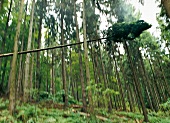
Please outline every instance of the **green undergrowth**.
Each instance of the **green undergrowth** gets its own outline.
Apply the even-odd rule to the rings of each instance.
[[[9,113],[8,109],[9,101],[5,101],[1,99],[0,100],[0,123],[93,123],[102,122],[94,117],[90,117],[82,116],[71,108],[67,110],[66,111],[57,109],[49,108],[48,109],[37,104],[21,104],[16,106],[16,111],[13,117]],[[104,123],[110,123],[109,121],[107,122],[107,121]],[[50,103],[49,105],[51,105]]]
[[[160,112],[152,112],[148,113],[149,122],[152,123],[170,123],[170,116],[166,115],[164,112],[158,111]],[[116,115],[122,117],[130,119],[137,122],[138,121],[143,121],[143,115],[139,113],[127,112],[115,112]]]
[[[17,103],[16,110],[14,116],[9,115],[8,106],[10,101],[6,100],[0,99],[0,123],[142,123],[143,119],[143,115],[140,113],[136,113],[120,111],[113,111],[109,114],[106,109],[95,109],[95,115],[100,116],[104,118],[106,118],[109,120],[102,121],[95,117],[87,117],[82,115],[78,112],[75,111],[75,109],[71,108],[65,111],[61,109],[60,110],[56,108],[46,108],[46,106],[39,104],[34,103],[30,104],[23,104]],[[166,113],[165,111],[153,112],[149,112],[148,115],[150,123],[170,123],[169,110],[166,110]],[[46,105],[53,105],[50,103]]]

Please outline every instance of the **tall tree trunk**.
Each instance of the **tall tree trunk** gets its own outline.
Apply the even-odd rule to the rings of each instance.
[[[54,80],[54,50],[52,50],[52,59],[51,72],[51,88],[50,86],[51,90],[51,92],[54,96],[55,93],[55,89]]]
[[[37,61],[36,65],[37,63],[36,67],[37,65],[36,70],[36,88],[39,90],[40,89],[41,81],[41,75],[40,68],[41,70],[40,66],[41,68],[40,63],[40,52],[37,52]],[[42,32],[41,34],[42,30],[42,26],[43,14],[41,11],[40,16],[38,30],[38,47],[36,48],[40,49],[41,48],[41,44]],[[42,0],[40,4],[42,5],[40,5],[42,8],[43,10],[45,6],[44,7],[44,2],[46,2]],[[39,99],[39,94],[38,96]],[[39,91],[37,92],[39,93]]]
[[[64,91],[65,91],[63,100],[64,102],[64,108],[66,109],[68,106],[68,92],[66,78],[66,72],[65,57],[65,49],[63,46],[62,51],[62,73],[63,87]],[[64,42],[64,14],[63,9],[64,11],[64,6],[65,0],[62,0],[61,5],[61,45],[62,45],[66,44]]]
[[[79,49],[78,53],[79,57],[79,61],[80,75],[81,86],[82,96],[83,107],[83,111],[85,111],[86,113],[87,109],[86,97],[85,86],[84,80],[83,69],[82,57],[81,52],[81,45],[78,45],[78,51]],[[74,13],[75,17],[76,29],[76,34],[77,42],[80,42],[79,33],[79,29],[77,17],[76,10],[76,0],[74,0]]]
[[[33,89],[33,77],[34,63],[34,54],[32,54],[31,63],[31,64],[30,68],[31,66],[30,71],[30,87],[29,85],[31,91]],[[32,98],[32,94],[30,94],[30,101]],[[34,44],[33,42],[32,47],[34,50]],[[29,92],[31,93],[33,92]],[[34,40],[33,39],[33,41],[34,41]]]
[[[125,96],[123,91],[122,84],[120,79],[120,75],[119,75],[117,62],[115,58],[115,54],[113,57],[115,65],[115,72],[116,74],[119,87],[120,94],[123,107],[123,111],[126,111]]]
[[[23,75],[22,71],[23,73],[22,66],[22,62],[23,56],[21,53],[19,61],[19,65],[18,76],[17,85],[16,90],[17,88],[16,95],[16,99],[20,99],[18,98],[20,97],[22,92],[21,93],[22,88],[21,90],[22,86],[21,88],[22,82],[22,77]],[[21,45],[21,50],[22,52],[24,45],[23,47],[24,43],[23,40],[24,42],[24,36],[23,34]]]
[[[135,68],[134,68],[130,53],[126,42],[124,42],[124,46],[127,53],[128,61],[129,59],[131,70],[132,68],[132,72],[134,79],[134,83],[136,87],[137,92],[139,97],[143,112],[144,117],[144,121],[146,122],[150,121],[148,119],[146,107],[144,103],[144,101],[141,90],[140,85],[140,84],[137,79],[136,72]]]
[[[151,58],[151,62],[154,64],[152,64],[153,68],[151,69],[154,69],[155,75],[158,75],[154,77],[156,77],[156,83],[157,81],[156,85],[157,83],[157,88],[160,92],[160,100],[161,98],[162,102],[165,102],[167,99],[167,97],[165,93],[165,87],[163,85],[164,80],[158,76],[162,76],[161,77],[163,76],[159,73],[161,72],[159,68],[158,67],[160,66],[157,66],[157,62],[159,61],[156,61],[152,59]]]
[[[118,50],[117,50],[119,55],[118,60],[120,63],[120,70],[122,71],[124,83],[125,85],[125,91],[127,90],[127,96],[129,103],[131,113],[132,111],[133,113],[133,109],[132,98],[130,91],[129,93],[130,89],[130,86],[128,81],[127,76],[125,72],[121,57],[119,56],[121,56],[120,52],[120,48],[119,46]],[[123,91],[123,95],[126,95],[124,93],[126,92],[124,92]],[[125,106],[126,106],[126,105],[125,104]]]
[[[22,15],[24,6],[24,0],[21,0],[20,10],[19,13],[17,26],[16,31],[16,33],[14,41],[14,51],[13,55],[11,68],[9,80],[10,87],[9,102],[9,111],[11,115],[13,115],[15,110],[15,100],[16,102],[15,98],[16,90],[15,91],[16,86],[15,88],[16,82],[15,84],[16,70],[16,65],[18,49],[18,41],[20,33],[20,28],[22,19]]]
[[[144,95],[146,95],[149,108],[153,111],[154,110],[153,105],[150,94],[149,85],[148,87],[149,83],[149,80],[147,80],[141,63],[140,61],[141,61],[140,59],[139,63],[138,67],[139,65],[139,71],[141,75],[143,80],[143,84],[142,84],[144,89],[143,92],[144,90]],[[152,91],[152,90],[151,89],[151,91]]]
[[[29,88],[30,82],[30,77],[29,79],[30,75],[30,65],[29,67],[30,63],[30,53],[27,53],[26,55],[25,70],[24,84],[22,85],[24,85],[23,88],[24,88],[23,99],[24,102],[27,102],[29,98],[28,99],[29,95],[29,90],[30,92]],[[30,50],[31,48],[32,34],[33,22],[34,14],[35,0],[33,0],[32,4],[32,8],[30,21],[29,34],[27,48],[27,50]]]
[[[163,76],[163,80],[164,82],[163,83],[165,88],[167,97],[169,97],[170,95],[170,88],[168,84],[167,78],[166,78],[164,70],[161,65],[160,59],[158,57],[157,60],[159,62],[157,62],[161,72],[162,78]]]
[[[46,80],[46,91],[50,93],[51,89],[51,87],[49,81],[49,76],[48,78],[49,74],[49,68],[46,72],[46,77],[47,75]],[[49,47],[50,37],[50,31],[48,31],[47,45],[47,47]],[[47,66],[49,66],[49,51],[47,49]],[[47,27],[50,29],[50,26]]]
[[[106,72],[102,58],[102,54],[100,46],[100,41],[97,42],[98,46],[98,48],[99,52],[98,50],[99,54],[99,60],[101,63],[102,73],[105,87],[105,89],[108,88],[108,84],[107,77],[105,76],[107,76]],[[108,111],[111,112],[112,111],[112,107],[111,104],[112,106],[111,101],[110,95],[109,93],[108,106]],[[101,66],[97,67],[100,68],[100,67]],[[96,35],[97,35],[97,34],[96,33]]]
[[[158,83],[156,79],[155,73],[154,72],[153,67],[151,63],[151,61],[148,57],[149,61],[149,63],[151,70],[151,71],[153,78],[154,90],[156,94],[155,97],[157,95],[158,104],[162,101],[161,96],[161,91],[160,93],[161,89],[160,91],[159,86],[157,83]]]
[[[151,96],[151,101],[153,105],[153,107],[155,111],[158,111],[158,103],[155,97],[154,91],[153,90],[151,86],[151,81],[150,81],[148,76],[146,72],[145,65],[144,67],[144,62],[142,58],[141,52],[140,52],[138,47],[138,52],[139,60],[141,61],[139,61],[141,65],[140,65],[142,69],[144,77],[145,78],[147,83],[146,84],[147,88],[148,86],[149,94],[150,98]]]
[[[85,5],[85,0],[83,0],[83,34],[84,48],[84,55],[86,70],[86,76],[87,86],[90,86],[90,75],[89,66],[88,51],[87,45],[86,34],[86,16],[85,12],[86,14],[85,10],[86,11],[85,7],[86,3]],[[92,97],[92,93],[91,89],[88,90],[88,94],[89,108],[91,110],[89,110],[92,114],[94,110]]]
[[[95,84],[99,85],[99,83],[102,84],[101,82],[103,82],[101,80],[99,68],[98,70],[98,62],[97,58],[96,54],[97,56],[95,49],[93,49],[93,45],[91,44],[92,45],[90,49],[91,56],[93,67],[94,78]],[[97,101],[99,105],[102,101],[100,100],[98,100],[98,98],[100,94],[100,91],[99,94],[95,95],[97,96]]]
[[[130,85],[126,83],[125,82],[125,86],[127,90],[127,95],[129,103],[131,113],[132,112],[133,112],[132,97],[130,91]]]
[[[17,88],[16,94],[17,92],[16,97],[17,100],[21,95],[22,93],[22,86],[21,88],[23,76],[24,74],[23,73],[24,69],[23,71],[24,62],[22,62],[23,58],[23,57],[22,53],[20,56],[19,63],[19,67],[18,76],[17,85],[16,90]],[[27,16],[26,12],[27,14],[28,0],[27,1],[26,3],[25,14],[23,27],[23,31],[21,43],[21,47],[20,51],[23,51],[24,49],[24,41],[25,35],[24,34],[26,26],[26,20]]]

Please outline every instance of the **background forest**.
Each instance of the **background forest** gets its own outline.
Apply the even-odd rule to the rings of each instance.
[[[159,5],[160,13],[157,13],[157,20],[159,24],[160,36],[156,37],[146,30],[137,37],[130,40],[124,37],[132,36],[131,31],[131,26],[126,25],[134,24],[140,20],[141,14],[132,4],[125,0],[30,0],[0,0],[0,122],[5,123],[17,123],[21,122],[34,123],[47,123],[92,122],[113,122],[117,123],[121,122],[138,123],[144,122],[163,123],[170,123],[170,107],[170,54],[170,32],[170,13],[168,0],[156,1]],[[114,28],[110,34],[109,29],[118,23],[120,32]],[[103,28],[103,19],[107,21],[107,27]],[[139,4],[148,4],[142,0],[139,0]],[[136,27],[132,29],[139,31]],[[130,34],[127,36],[123,32]],[[114,37],[119,37],[119,41]]]

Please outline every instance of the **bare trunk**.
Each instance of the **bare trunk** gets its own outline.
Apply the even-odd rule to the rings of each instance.
[[[55,93],[55,89],[54,80],[54,51],[52,51],[52,61],[51,74],[51,88],[50,86],[51,90],[51,92],[54,96]]]
[[[85,0],[83,0],[83,33],[84,47],[84,55],[86,70],[86,76],[87,86],[91,86],[90,83],[90,75],[89,66],[88,51],[87,45],[86,34],[86,22],[85,7]],[[89,110],[92,114],[94,111],[93,102],[92,97],[92,93],[91,89],[88,90],[88,94],[89,108],[91,110]]]
[[[23,101],[26,102],[27,102],[29,98],[28,99],[29,95],[29,93],[30,89],[29,91],[30,79],[30,54],[29,52],[26,56],[25,69],[25,73],[24,82],[23,86],[24,84],[23,88],[24,86]],[[32,5],[32,9],[30,21],[29,35],[28,39],[27,50],[30,50],[31,48],[32,34],[33,23],[34,13],[35,0],[33,0]]]
[[[136,72],[136,71],[133,65],[130,53],[126,42],[124,42],[124,46],[127,53],[127,56],[130,63],[130,67],[131,67],[134,79],[134,83],[136,87],[137,92],[139,97],[143,112],[144,117],[144,121],[146,122],[150,121],[148,119],[146,107],[144,103],[144,99],[143,99],[141,90],[140,85],[140,84],[137,79]]]
[[[18,99],[20,97],[23,92],[22,91],[22,84],[23,74],[24,76],[23,72],[24,72],[23,68],[24,64],[23,66],[24,62],[22,62],[23,58],[23,57],[22,53],[20,56],[19,65],[18,78],[17,83],[17,88],[16,86],[17,90],[16,94],[17,92],[16,97]],[[25,32],[26,20],[27,14],[26,16],[28,4],[28,0],[27,0],[26,5],[25,14],[23,28],[23,33]],[[23,34],[22,34],[21,47],[20,51],[23,51],[24,47],[24,39],[25,35]]]
[[[115,58],[115,56],[112,58],[114,58],[115,68],[115,72],[116,74],[119,87],[120,94],[123,107],[123,110],[126,111],[125,97],[123,90],[122,84],[120,78],[120,76],[118,70],[117,62]]]
[[[68,106],[68,92],[66,78],[66,72],[65,57],[65,48],[62,48],[62,74],[63,86],[64,92],[65,92],[63,96],[64,106],[65,110]],[[64,13],[63,12],[64,8],[64,4],[65,0],[62,0],[61,5],[61,45],[64,45]]]
[[[37,52],[37,61],[36,74],[36,87],[39,91],[40,87],[41,78],[40,71],[40,52]],[[42,27],[42,18],[43,18],[41,14],[39,22],[39,26],[38,39],[38,50],[41,46],[41,41],[42,33],[41,35]]]
[[[170,95],[170,87],[169,87],[167,79],[165,75],[164,69],[162,68],[160,59],[157,58],[157,61],[159,62],[157,62],[161,72],[162,78],[163,76],[163,82],[164,80],[163,84],[165,88],[167,97],[169,97]]]
[[[158,103],[155,97],[157,95],[155,95],[153,90],[151,86],[151,81],[150,81],[148,76],[146,72],[145,65],[144,67],[144,62],[142,58],[142,56],[138,48],[138,52],[140,61],[141,66],[140,64],[144,78],[146,81],[147,82],[145,82],[149,92],[148,96],[150,97],[150,100],[152,104],[155,111],[158,111]]]
[[[34,54],[32,54],[31,63],[31,64],[30,68],[31,66],[30,71],[30,87],[29,85],[31,91],[33,89],[33,77],[34,63]],[[32,95],[30,94],[30,101],[32,99]],[[32,47],[34,48],[34,43]],[[33,92],[29,92],[31,93]]]
[[[151,72],[153,77],[153,81],[154,89],[155,93],[158,93],[154,96],[156,96],[157,94],[158,104],[162,101],[161,97],[161,93],[159,87],[157,83],[158,83],[156,79],[155,75],[152,64],[151,65],[151,60],[149,58],[149,63],[151,70]]]
[[[18,47],[18,41],[20,33],[20,29],[22,18],[23,9],[24,5],[24,0],[21,0],[20,10],[19,12],[18,21],[17,25],[15,38],[14,41],[14,52],[12,62],[10,74],[9,80],[10,86],[9,102],[9,111],[11,115],[13,115],[15,110],[15,100],[16,102],[15,97],[16,91],[15,89],[16,85],[15,81],[16,73],[16,63],[17,59]]]

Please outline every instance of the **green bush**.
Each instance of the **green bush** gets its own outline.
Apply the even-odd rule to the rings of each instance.
[[[160,104],[160,109],[165,112],[169,112],[170,110],[170,98],[167,100],[168,101],[162,104]]]

